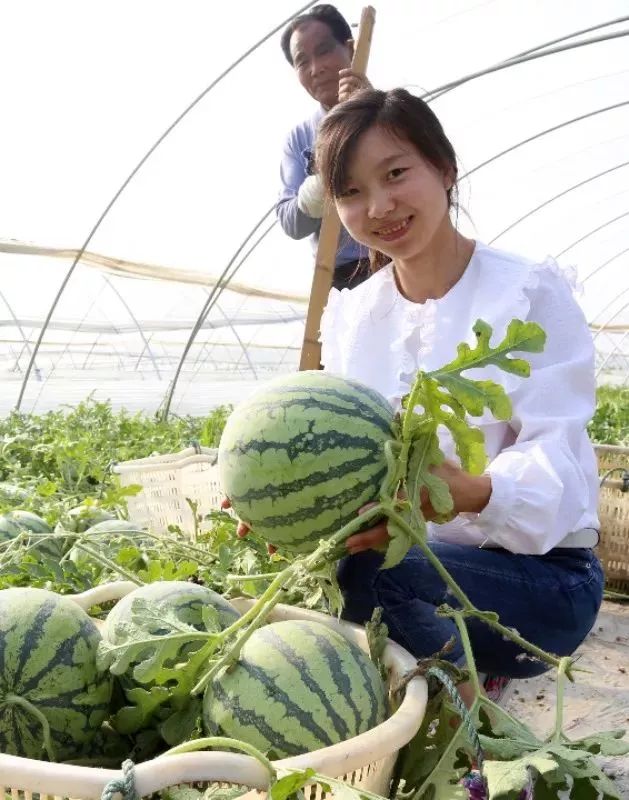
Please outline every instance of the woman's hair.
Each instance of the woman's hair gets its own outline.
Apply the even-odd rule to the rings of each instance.
[[[293,61],[290,49],[290,40],[294,32],[304,25],[313,22],[321,22],[328,26],[335,40],[344,45],[352,38],[351,28],[345,19],[333,5],[327,4],[320,4],[313,7],[309,12],[294,18],[283,31],[281,38],[281,46],[284,54],[289,63],[293,66]]]
[[[323,119],[319,127],[315,149],[315,159],[316,171],[321,175],[326,192],[332,198],[340,196],[346,188],[350,163],[360,136],[376,125],[398,138],[410,142],[426,160],[442,173],[451,175],[453,183],[451,188],[447,190],[448,208],[457,207],[457,189],[456,182],[458,171],[456,154],[437,117],[424,101],[405,90],[400,88],[389,91],[365,90],[332,108]],[[370,251],[371,268],[374,272],[389,262],[389,258],[378,251]]]

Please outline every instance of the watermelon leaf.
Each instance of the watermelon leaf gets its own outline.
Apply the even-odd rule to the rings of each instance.
[[[188,739],[193,737],[194,732],[202,730],[201,718],[202,708],[200,699],[196,697],[192,697],[188,696],[187,700],[182,708],[172,714],[164,721],[159,726],[159,732],[166,743],[171,747],[175,746]]]
[[[148,602],[141,598],[136,598],[132,605],[130,623],[120,622],[121,628],[126,629],[123,637],[124,643],[114,645],[103,639],[99,646],[98,659],[99,669],[103,670],[108,668],[114,675],[121,675],[132,667],[134,678],[141,683],[164,683],[174,680],[178,683],[183,680],[183,665],[178,663],[177,668],[170,667],[181,657],[180,653],[182,646],[195,642],[209,642],[218,634],[217,617],[208,610],[203,615],[204,621],[209,628],[207,632],[199,631],[191,625],[181,621],[173,610],[162,604]]]
[[[315,771],[309,767],[304,771],[292,771],[281,777],[270,786],[269,795],[271,800],[286,800],[299,791],[312,781]],[[324,791],[330,791],[330,787],[326,786]]]
[[[394,519],[387,520],[387,530],[390,540],[387,546],[384,562],[381,567],[383,569],[389,569],[399,564],[406,555],[413,543],[413,541],[404,529],[398,525]]]
[[[388,629],[386,624],[382,622],[382,608],[379,606],[374,609],[371,620],[366,623],[365,627],[370,657],[378,669],[382,679],[386,682],[388,673],[383,661],[383,656],[388,640]]]
[[[148,690],[140,687],[128,689],[125,693],[127,698],[133,705],[124,707],[118,710],[114,717],[114,726],[117,732],[123,734],[135,733],[145,726],[158,708],[169,699],[170,693],[165,687],[153,686]]]
[[[542,352],[546,341],[546,334],[536,322],[524,322],[515,318],[509,323],[504,339],[492,348],[490,342],[493,331],[490,325],[479,319],[472,328],[477,340],[476,346],[472,348],[466,343],[459,344],[457,348],[457,358],[431,374],[441,382],[442,376],[457,373],[467,369],[476,369],[494,365],[503,370],[526,378],[530,373],[530,365],[524,360],[510,357],[509,354],[516,351],[523,352],[538,353]]]

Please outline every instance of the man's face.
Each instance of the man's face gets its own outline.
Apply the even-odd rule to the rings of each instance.
[[[292,35],[290,41],[290,50],[294,67],[300,82],[307,92],[325,108],[329,109],[338,102],[339,70],[351,66],[351,55],[350,46],[341,44],[335,39],[329,27],[323,22],[313,21],[301,25]]]

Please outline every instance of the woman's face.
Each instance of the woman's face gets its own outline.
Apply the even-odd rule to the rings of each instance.
[[[360,137],[349,165],[349,179],[340,197],[335,198],[339,216],[344,226],[355,240],[371,248],[381,251],[392,259],[409,259],[424,251],[444,224],[449,225],[447,190],[451,187],[453,181],[428,162],[410,142],[396,137],[376,125]]]

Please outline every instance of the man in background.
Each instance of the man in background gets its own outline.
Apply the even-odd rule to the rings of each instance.
[[[314,144],[319,123],[329,109],[346,99],[354,92],[371,86],[366,78],[353,72],[351,68],[353,45],[350,25],[333,5],[321,4],[314,7],[307,13],[293,19],[282,33],[281,44],[284,55],[293,68],[301,85],[319,105],[314,114],[291,129],[284,146],[280,168],[281,190],[276,210],[281,226],[290,238],[300,239],[310,235],[315,254],[324,210],[323,189],[319,176],[313,174],[312,163]],[[353,288],[369,276],[368,259],[366,250],[353,240],[342,228],[336,258],[333,285],[336,289]]]

